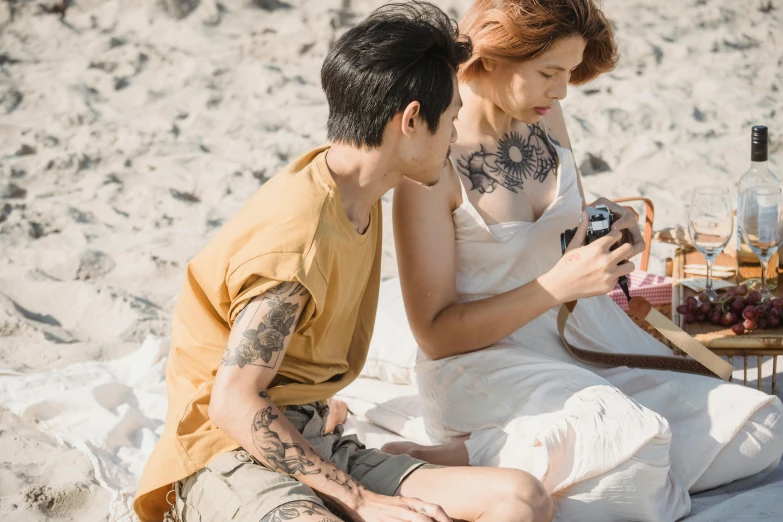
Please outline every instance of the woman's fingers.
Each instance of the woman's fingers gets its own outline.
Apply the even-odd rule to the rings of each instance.
[[[635,270],[635,264],[629,261],[624,261],[615,268],[613,272],[613,277],[618,278],[624,275],[628,275]]]
[[[610,258],[614,263],[618,264],[623,261],[629,259],[635,255],[635,250],[632,244],[624,243],[609,253]]]
[[[598,248],[606,252],[610,251],[613,245],[615,245],[622,237],[622,233],[619,231],[610,231],[609,233],[595,241],[591,244],[596,244]]]
[[[581,220],[575,232],[575,233],[566,250],[566,252],[569,252],[584,245],[586,234],[587,229],[589,222],[589,217],[586,211],[582,212]]]

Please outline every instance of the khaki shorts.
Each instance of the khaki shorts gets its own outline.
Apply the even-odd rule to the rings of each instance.
[[[266,468],[242,448],[219,456],[209,463],[206,467],[175,485],[177,496],[175,508],[181,522],[259,522],[269,513],[285,504],[304,501],[323,506],[322,500],[304,483]],[[323,434],[328,407],[322,403],[286,407],[284,415],[319,453],[358,481],[370,491],[391,497],[406,477],[425,463],[406,455],[387,455],[375,449],[368,449],[353,435],[343,435],[343,425],[338,425],[333,434]]]

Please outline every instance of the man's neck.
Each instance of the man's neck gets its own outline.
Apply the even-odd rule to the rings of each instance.
[[[358,233],[364,233],[368,226],[372,208],[385,193],[399,182],[401,175],[393,170],[389,153],[382,147],[371,149],[361,149],[344,144],[334,143],[327,153],[326,162],[332,177],[337,185],[345,214]]]
[[[466,137],[471,136],[482,142],[481,138],[490,138],[495,139],[511,131],[514,124],[514,119],[488,98],[481,93],[485,87],[480,80],[476,80],[460,85],[460,94],[463,101],[463,106],[460,111],[460,116],[457,121],[459,134]]]

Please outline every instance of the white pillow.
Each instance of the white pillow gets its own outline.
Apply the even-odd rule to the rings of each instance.
[[[381,282],[375,325],[367,359],[361,375],[397,384],[409,384],[416,383],[414,369],[416,362],[418,347],[409,326],[405,312],[399,277]]]

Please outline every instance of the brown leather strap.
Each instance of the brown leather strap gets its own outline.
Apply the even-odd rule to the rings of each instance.
[[[733,368],[653,308],[646,299],[637,296],[632,298],[630,305],[631,311],[641,319],[647,321],[676,346],[694,358],[688,359],[681,357],[597,352],[574,347],[565,339],[565,329],[567,321],[576,306],[576,300],[561,306],[557,320],[558,331],[564,345],[571,355],[581,362],[594,365],[608,367],[624,366],[636,368],[673,371],[713,376],[728,380]]]

